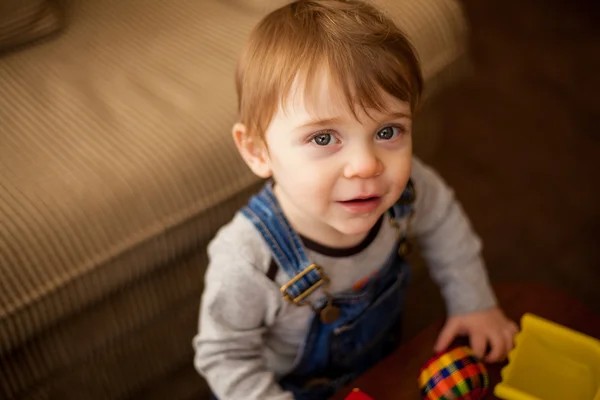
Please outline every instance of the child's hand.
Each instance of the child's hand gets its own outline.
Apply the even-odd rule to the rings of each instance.
[[[518,330],[518,326],[512,321],[506,318],[505,314],[497,307],[485,311],[453,316],[448,319],[438,338],[435,348],[436,352],[442,351],[447,348],[458,335],[468,335],[470,340],[470,346],[473,350],[476,356],[485,361],[491,363],[500,361],[506,358],[507,354],[514,347],[514,337]],[[488,355],[484,358],[488,344],[491,349]]]

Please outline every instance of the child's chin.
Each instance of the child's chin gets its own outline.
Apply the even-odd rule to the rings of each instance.
[[[337,228],[338,231],[346,235],[351,236],[360,235],[364,235],[368,234],[375,225],[380,216],[370,216],[360,220],[347,221],[341,222]]]

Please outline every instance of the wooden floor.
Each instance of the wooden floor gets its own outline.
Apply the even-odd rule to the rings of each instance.
[[[465,0],[471,31],[470,52],[475,74],[448,96],[442,148],[430,161],[453,186],[484,241],[486,258],[493,281],[524,279],[542,281],[561,288],[581,298],[600,313],[600,3],[577,1],[551,2],[544,0],[509,2],[497,0]]]

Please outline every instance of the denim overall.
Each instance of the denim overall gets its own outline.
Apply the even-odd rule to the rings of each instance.
[[[398,239],[385,264],[362,288],[334,294],[327,293],[328,280],[321,268],[309,262],[299,236],[292,230],[273,193],[271,181],[241,210],[243,214],[252,221],[269,246],[279,270],[287,275],[290,281],[280,289],[284,298],[300,306],[310,306],[315,310],[307,335],[296,359],[291,373],[281,378],[279,383],[285,390],[292,391],[296,400],[318,400],[330,398],[335,392],[388,355],[399,343],[405,290],[410,276],[410,269],[403,257],[407,250],[406,236],[414,198],[414,189],[410,181],[397,204],[390,209],[392,216],[391,222],[398,230]],[[335,318],[320,318],[323,311],[328,305],[336,308]],[[312,303],[308,303],[306,294],[317,290],[322,291],[324,295]]]

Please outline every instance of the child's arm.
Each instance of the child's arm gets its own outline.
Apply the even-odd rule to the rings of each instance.
[[[491,288],[481,253],[481,242],[473,230],[467,217],[451,190],[437,173],[416,158],[413,163],[412,175],[416,192],[415,216],[413,222],[413,231],[421,246],[433,279],[440,287],[448,309],[449,318],[446,326],[440,335],[436,350],[441,351],[458,334],[468,334],[473,348],[477,355],[482,356],[488,344],[492,347],[488,361],[496,361],[504,357],[512,347],[512,340],[516,330],[516,325],[507,319],[497,305],[495,296]]]
[[[481,253],[481,241],[472,228],[470,222],[456,198],[453,191],[434,170],[423,164],[419,159],[413,159],[412,176],[416,192],[415,214],[413,219],[412,230],[422,249],[422,253],[428,264],[432,278],[440,287],[450,315],[481,311],[496,306],[496,299],[490,286]]]
[[[225,243],[220,242],[209,248],[210,263],[205,278],[205,286],[201,307],[199,333],[194,339],[195,357],[195,367],[206,379],[219,400],[228,399],[293,400],[293,395],[283,391],[277,383],[273,372],[268,370],[263,355],[264,346],[263,337],[267,329],[264,322],[274,318],[281,296],[278,290],[262,271],[257,269],[238,255]]]

